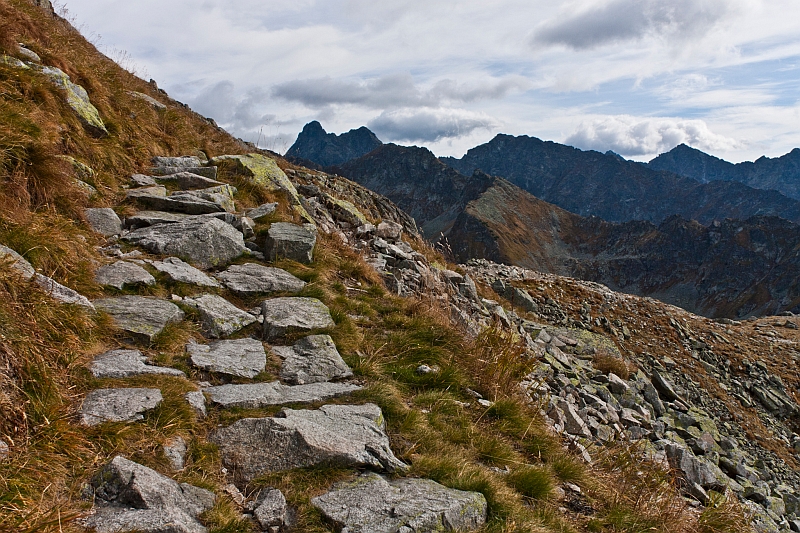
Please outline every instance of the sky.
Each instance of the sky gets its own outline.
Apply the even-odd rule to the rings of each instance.
[[[317,119],[328,132],[340,133],[366,125],[384,142],[428,147],[439,156],[458,156],[501,133],[532,136],[598,151],[611,150],[630,159],[646,161],[683,143],[733,162],[783,155],[800,145],[800,4],[799,0],[383,0],[63,0],[55,6],[102,51],[144,79],[152,78],[170,94],[242,139],[283,154],[306,123]]]

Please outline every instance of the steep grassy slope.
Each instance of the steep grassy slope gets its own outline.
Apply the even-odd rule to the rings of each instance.
[[[696,511],[681,498],[669,473],[644,461],[624,444],[607,448],[591,466],[564,449],[560,436],[545,428],[538,407],[525,401],[517,385],[536,361],[526,357],[518,335],[499,322],[470,338],[445,310],[452,295],[442,290],[405,298],[390,294],[383,280],[352,245],[355,232],[343,233],[344,225],[329,234],[321,232],[312,265],[285,260],[272,263],[308,282],[301,295],[319,298],[330,307],[335,324],[329,332],[365,390],[340,402],[374,402],[382,408],[395,454],[411,465],[411,475],[434,479],[448,486],[483,493],[490,504],[487,531],[565,532],[578,531],[721,533],[744,520],[733,499]],[[161,445],[178,435],[189,442],[187,467],[170,477],[215,491],[218,503],[201,518],[211,533],[249,533],[256,529],[230,491],[218,449],[206,439],[213,429],[247,416],[272,416],[276,409],[211,409],[207,419],[199,419],[182,396],[208,377],[189,365],[184,345],[192,338],[203,338],[198,316],[187,306],[188,319],[167,329],[142,350],[156,364],[182,369],[188,376],[141,376],[128,380],[94,378],[86,368],[94,356],[128,342],[106,315],[53,301],[37,284],[25,281],[4,262],[0,267],[0,438],[9,450],[0,453],[0,530],[12,532],[82,531],[77,519],[87,514],[93,502],[83,500],[85,483],[118,453],[162,472],[170,472]],[[18,251],[40,271],[90,297],[133,293],[166,299],[196,295],[201,289],[159,278],[157,285],[120,291],[101,288],[92,277],[97,266],[112,261],[97,248],[117,244],[92,233],[82,219],[84,206],[113,206],[121,214],[132,213],[133,205],[120,203],[130,174],[146,168],[152,155],[240,153],[253,150],[98,54],[74,29],[22,0],[0,0],[3,53],[16,58],[20,40],[41,56],[44,64],[57,66],[86,88],[110,135],[93,138],[64,102],[63,93],[35,71],[0,65],[4,117],[0,123],[3,191],[0,243]],[[91,389],[126,385],[161,388],[164,403],[135,424],[109,423],[87,429],[76,424],[80,404]],[[247,496],[267,485],[281,488],[297,513],[296,531],[331,531],[309,501],[337,480],[353,478],[355,471],[339,468],[306,468],[264,476],[247,489]],[[315,198],[330,194],[354,204],[375,222],[382,218],[406,221],[391,203],[348,181],[277,162]],[[283,202],[276,215],[254,227],[261,240],[271,223],[293,219],[285,198],[228,171],[219,177],[240,187],[236,200],[240,208],[271,199]],[[445,261],[418,240],[409,238],[421,253],[442,268]],[[247,310],[260,301],[212,289]],[[562,484],[579,484],[587,496],[567,499]],[[167,106],[161,110],[126,91],[143,91]],[[279,362],[273,359],[258,381],[274,380]],[[476,390],[494,402],[483,408],[470,391]],[[66,163],[60,156],[70,156],[93,170]],[[76,177],[98,191],[87,196]],[[434,373],[417,372],[420,364],[438,368]]]

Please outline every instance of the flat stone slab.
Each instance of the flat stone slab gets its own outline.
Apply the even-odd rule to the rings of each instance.
[[[179,167],[183,168],[200,167],[203,165],[203,161],[197,156],[154,156],[151,160],[153,167],[160,168]]]
[[[144,533],[207,533],[207,529],[197,519],[201,513],[213,507],[216,496],[210,491],[184,483],[180,484],[156,471],[122,457],[118,456],[100,470],[93,480],[91,487],[94,493],[94,513],[82,520],[84,526],[99,533],[118,533],[134,531]]]
[[[263,204],[255,208],[246,211],[246,215],[253,220],[257,222],[261,222],[267,217],[275,212],[278,206],[277,202],[273,203]]]
[[[247,378],[253,378],[265,369],[266,361],[266,353],[262,343],[258,340],[247,338],[248,339],[225,340],[218,341],[208,344],[201,344],[191,343],[186,345],[187,352],[193,365],[204,370],[218,373]]]
[[[138,205],[149,209],[161,211],[168,211],[192,215],[199,215],[226,211],[226,207],[221,203],[188,193],[178,194],[167,196],[154,191],[153,195],[141,191],[137,192],[133,191],[129,191],[127,198],[134,201]]]
[[[332,319],[328,308],[319,299],[302,297],[285,297],[266,300],[262,303],[263,329],[264,337],[269,340],[285,336],[290,333],[297,332],[303,332],[318,329],[333,328],[335,324]]]
[[[284,409],[275,417],[242,419],[227,427],[216,430],[209,439],[219,446],[223,463],[234,475],[237,484],[245,484],[261,474],[322,464],[334,464],[359,468],[364,467],[388,472],[403,471],[408,467],[393,455],[390,447],[381,410],[374,404],[359,405],[326,405],[317,410],[302,410]]]
[[[229,384],[205,388],[204,392],[208,394],[211,402],[226,408],[238,407],[245,408],[260,408],[275,405],[282,405],[296,403],[310,403],[329,399],[361,390],[360,386],[347,383],[317,383],[293,386],[289,386],[276,381],[271,383]]]
[[[340,529],[349,533],[394,533],[402,531],[408,533],[440,531],[473,531],[486,524],[487,504],[484,494],[451,489],[429,479],[401,479],[390,481],[375,473],[369,472],[361,475],[354,480],[336,483],[330,492],[312,499],[312,504]]]
[[[121,234],[122,229],[122,224],[120,219],[116,213],[110,208],[89,208],[84,211],[85,218],[94,231],[104,236],[108,237]]]
[[[92,426],[106,422],[127,422],[143,420],[143,414],[147,411],[155,408],[163,401],[161,390],[150,388],[114,388],[110,389],[100,389],[90,392],[86,397],[81,408],[81,425]]]
[[[220,287],[220,283],[200,270],[175,257],[170,257],[160,261],[153,261],[149,262],[154,268],[170,277],[173,281],[207,287]]]
[[[217,274],[216,277],[224,283],[226,287],[236,293],[244,295],[267,294],[275,292],[298,292],[304,288],[306,283],[288,272],[278,268],[268,267],[255,263],[248,263],[244,264],[233,265],[226,270]]]
[[[282,222],[277,222],[270,225],[267,234],[265,244],[265,255],[271,262],[280,259],[288,259],[303,263],[311,263],[313,259],[313,250],[316,243],[316,227],[312,224],[306,224],[300,225]]]
[[[95,300],[94,304],[97,309],[104,311],[111,315],[118,327],[133,336],[136,341],[147,343],[151,343],[154,339],[168,324],[182,321],[185,313],[173,303],[156,298],[136,296],[131,295]]]
[[[121,290],[124,286],[147,285],[155,285],[155,278],[146,270],[137,264],[124,261],[118,261],[109,265],[104,265],[98,268],[95,274],[95,281],[100,285],[113,287]]]
[[[216,181],[218,168],[214,166],[203,167],[205,166],[182,166],[162,166],[150,168],[150,174],[157,176],[165,176],[175,174],[181,172],[188,172],[202,176]]]
[[[192,215],[159,211],[143,210],[125,219],[125,226],[134,229],[162,224],[181,222],[190,219]]]
[[[353,373],[349,366],[344,362],[335,345],[332,338],[328,335],[310,335],[300,339],[294,346],[273,346],[272,351],[283,359],[280,375],[281,379],[288,383],[298,385],[321,382],[352,377]]]
[[[169,185],[174,185],[182,190],[200,189],[223,185],[224,183],[190,172],[179,172],[174,174],[162,176],[157,176],[153,177],[156,182]]]
[[[201,316],[201,324],[204,332],[208,337],[215,338],[227,336],[257,321],[256,317],[238,308],[220,296],[208,294],[193,298],[184,298],[183,303],[197,309]]]
[[[90,370],[95,378],[125,378],[139,375],[152,374],[159,374],[177,376],[186,376],[183,372],[176,369],[164,367],[154,366],[146,364],[147,358],[138,350],[117,349],[109,351],[97,356],[90,365]]]
[[[179,257],[188,260],[198,266],[205,269],[228,263],[246,251],[242,233],[223,221],[209,217],[192,217],[183,221],[137,229],[124,236],[122,240],[141,246],[152,253]]]

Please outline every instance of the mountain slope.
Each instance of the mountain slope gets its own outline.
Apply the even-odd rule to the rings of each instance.
[[[746,218],[759,215],[779,216],[800,223],[800,202],[775,192],[753,189],[738,183],[716,182],[701,184],[693,179],[662,171],[655,171],[639,163],[623,160],[614,155],[582,150],[530,137],[498,134],[491,142],[471,149],[461,159],[441,158],[444,162],[467,176],[477,169],[506,179],[537,197],[583,216],[598,216],[609,221],[645,220],[658,223],[672,215],[679,215],[705,224],[727,218]]]
[[[305,125],[295,142],[286,153],[286,158],[299,163],[309,161],[322,167],[337,165],[362,156],[381,146],[382,142],[366,127],[351,130],[340,135],[325,132],[320,123],[315,120]]]
[[[699,150],[681,144],[670,151],[660,155],[648,163],[648,168],[670,172],[691,178],[703,183],[714,181],[736,181],[757,189],[765,189],[778,191],[788,197],[800,200],[800,147],[789,153],[777,158],[762,157],[753,162],[745,162],[733,164],[705,153]]]

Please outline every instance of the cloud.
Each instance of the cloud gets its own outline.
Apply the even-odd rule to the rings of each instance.
[[[705,151],[726,151],[742,148],[742,143],[734,139],[713,133],[703,120],[686,120],[667,118],[640,118],[622,115],[582,122],[574,133],[566,139],[564,143],[585,149],[591,149],[603,152],[610,150],[625,156],[638,156],[659,154],[670,150],[679,144],[683,143]]]
[[[381,138],[391,141],[424,142],[435,142],[445,139],[459,138],[471,134],[474,130],[484,129],[489,130],[497,125],[495,120],[487,115],[459,109],[439,108],[423,108],[421,109],[404,109],[392,111],[385,111],[368,123],[368,127]]]
[[[360,81],[347,81],[328,77],[291,81],[276,85],[272,90],[272,96],[289,101],[298,102],[312,108],[322,108],[332,105],[355,105],[375,109],[410,107],[435,107],[445,103],[459,102],[463,103],[489,99],[501,99],[514,90],[520,90],[530,87],[530,82],[520,77],[507,77],[494,82],[471,85],[460,84],[448,78],[437,82],[427,89],[419,88],[410,74],[391,74],[370,80]]]
[[[547,21],[534,31],[531,41],[532,46],[551,45],[561,45],[578,50],[589,49],[609,44],[641,39],[647,36],[658,36],[671,38],[680,41],[691,40],[701,37],[709,30],[736,10],[737,0],[617,0],[610,0],[560,20]]]

